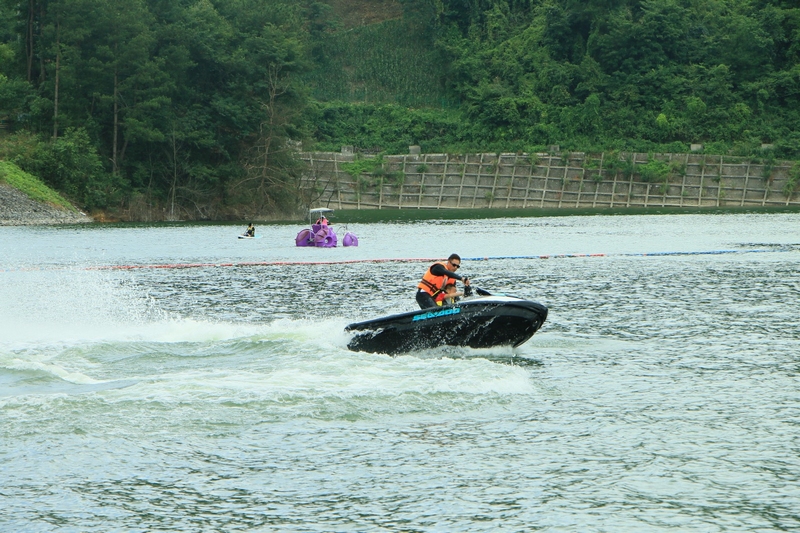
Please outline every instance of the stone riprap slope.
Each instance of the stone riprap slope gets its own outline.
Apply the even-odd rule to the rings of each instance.
[[[47,225],[88,223],[93,221],[90,217],[82,213],[69,211],[35,201],[15,188],[5,184],[0,184],[0,225]]]

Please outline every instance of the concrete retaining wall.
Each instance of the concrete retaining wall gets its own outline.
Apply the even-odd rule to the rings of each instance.
[[[727,206],[800,206],[800,192],[787,197],[784,191],[794,163],[754,161],[746,158],[698,154],[590,154],[576,153],[552,154],[416,154],[383,156],[380,170],[353,176],[348,171],[346,163],[353,163],[359,156],[349,153],[318,152],[301,154],[309,166],[301,185],[311,204],[339,209],[522,208],[708,207]],[[651,159],[660,159],[670,164],[671,171],[666,182],[644,183],[637,171],[628,176],[619,171],[611,171],[608,156],[621,160],[632,158],[634,169],[639,169]]]

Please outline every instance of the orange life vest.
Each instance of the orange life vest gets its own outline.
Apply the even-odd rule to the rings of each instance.
[[[444,287],[446,284],[449,278],[448,276],[436,276],[431,273],[431,268],[436,264],[440,264],[446,269],[446,261],[436,262],[427,269],[420,283],[418,284],[418,288],[428,293],[435,299],[441,294],[443,294]]]

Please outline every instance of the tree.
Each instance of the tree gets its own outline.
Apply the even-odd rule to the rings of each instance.
[[[112,176],[104,173],[101,161],[85,130],[68,129],[61,137],[40,143],[30,158],[20,161],[22,168],[40,177],[50,186],[64,193],[72,200],[86,209],[105,208],[118,198],[121,192],[121,183]]]

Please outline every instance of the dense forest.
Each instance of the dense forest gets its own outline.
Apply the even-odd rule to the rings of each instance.
[[[690,143],[702,143],[706,152],[758,157],[800,159],[800,9],[795,0],[125,0],[0,0],[0,156],[42,179],[85,209],[107,211],[129,219],[211,219],[277,216],[295,211],[302,202],[295,188],[303,168],[295,156],[297,150],[336,150],[348,144],[362,151],[403,153],[414,143],[427,152],[492,151],[541,151],[556,143],[563,150],[621,150],[686,152]]]

